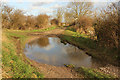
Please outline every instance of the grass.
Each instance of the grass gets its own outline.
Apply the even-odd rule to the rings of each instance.
[[[16,51],[16,47],[13,43],[8,41],[9,42],[3,42],[2,45],[3,45],[2,54],[3,58],[2,56],[2,62],[4,66],[3,69],[5,69],[7,70],[5,71],[13,78],[29,78],[34,77],[32,78],[38,77],[36,78],[41,78],[44,76],[38,72],[37,71],[36,69],[28,64],[27,64],[22,60],[20,56],[17,55]],[[10,68],[8,69],[5,68]]]
[[[8,30],[6,31],[11,31],[24,32],[41,32],[48,31],[52,30],[56,28],[56,26],[51,26],[53,27],[49,27],[44,29],[40,29],[28,30]]]
[[[108,75],[101,72],[98,72],[97,70],[89,68],[82,67],[78,67],[80,68],[76,69],[77,72],[84,75],[85,78],[94,78],[96,80],[98,78],[102,78],[102,80],[106,79],[107,78],[116,78],[114,76]]]
[[[48,31],[52,30],[56,28],[56,26],[52,26],[54,27],[50,27],[45,29],[34,30],[30,31],[25,31],[28,32],[41,32]]]
[[[20,32],[6,32],[6,36],[7,36],[9,40],[13,39],[13,37],[19,40],[22,46],[24,46],[26,40],[29,36],[26,35],[26,33],[21,34],[23,33]]]
[[[76,43],[80,45],[78,46],[85,48],[87,45],[88,48],[92,48],[92,49],[96,48],[96,44],[95,41],[89,38],[90,36],[83,34],[82,34],[68,30],[66,30],[64,34],[66,35],[62,36],[62,38],[68,41],[78,42]]]
[[[76,29],[69,26],[67,26],[66,30],[70,30],[71,31],[76,32]]]
[[[103,78],[101,79],[105,79],[108,78],[106,79],[111,78],[116,78],[116,77],[111,75],[105,74],[96,70],[96,69],[91,68],[79,67],[74,66],[76,65],[70,64],[64,64],[65,66],[74,70],[78,73],[79,73],[80,77],[81,75],[85,77],[83,78],[92,78],[96,80],[98,78],[99,79]]]

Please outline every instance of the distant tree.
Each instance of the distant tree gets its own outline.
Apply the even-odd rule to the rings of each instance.
[[[25,16],[23,11],[21,10],[12,8],[6,5],[3,5],[1,6],[1,3],[0,5],[2,9],[1,8],[2,18],[2,28],[13,29],[31,29],[37,27],[38,27],[38,28],[47,26],[49,22],[49,16],[45,14],[41,14],[36,17],[34,16]]]
[[[41,26],[41,28],[47,26],[49,22],[49,16],[45,14],[42,14],[38,15],[36,19],[37,21],[37,25],[40,29]]]
[[[37,22],[35,17],[33,16],[26,16],[26,25],[25,25],[27,29],[34,29],[36,25]]]
[[[56,18],[60,24],[62,22],[63,14],[63,9],[62,8],[58,8],[57,11]]]
[[[66,11],[64,14],[64,17],[65,23],[72,24],[74,21],[74,17],[72,17],[73,14]]]
[[[10,24],[11,22],[11,27],[14,29],[25,29],[25,27],[26,21],[25,23],[26,18],[22,10],[17,9],[16,11],[15,9],[13,15],[11,15],[11,19]]]
[[[1,13],[2,11],[2,28],[6,28],[10,29],[12,27],[10,26],[11,22],[10,24],[12,13],[14,9],[8,6],[4,5],[2,5],[1,8],[2,8]]]

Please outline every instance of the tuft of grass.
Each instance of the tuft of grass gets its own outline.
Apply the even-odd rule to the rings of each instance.
[[[72,64],[65,64],[63,65],[69,68],[74,68],[76,66]]]

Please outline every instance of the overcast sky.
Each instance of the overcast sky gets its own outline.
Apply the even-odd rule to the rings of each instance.
[[[55,10],[55,9],[66,6],[68,3],[72,1],[73,0],[2,0],[2,2],[4,2],[8,5],[16,9],[20,9],[25,11],[26,13],[26,15],[33,15],[38,16],[36,15],[41,14],[44,13],[42,14],[46,13],[48,15],[53,15]],[[99,8],[104,7],[107,5],[107,2],[116,2],[120,0],[77,0],[75,1],[79,1],[84,2],[82,1],[87,2],[93,2],[95,8],[96,7],[101,7]]]

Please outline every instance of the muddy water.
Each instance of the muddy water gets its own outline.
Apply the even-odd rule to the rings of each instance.
[[[59,66],[63,66],[65,64],[73,64],[78,67],[82,66],[87,67],[91,67],[92,65],[92,61],[91,57],[86,54],[85,53],[85,52],[72,45],[67,43],[67,44],[62,43],[60,39],[57,37],[44,37],[37,39],[30,42],[25,45],[25,47],[24,52],[27,57],[40,63],[43,63],[51,65]]]

